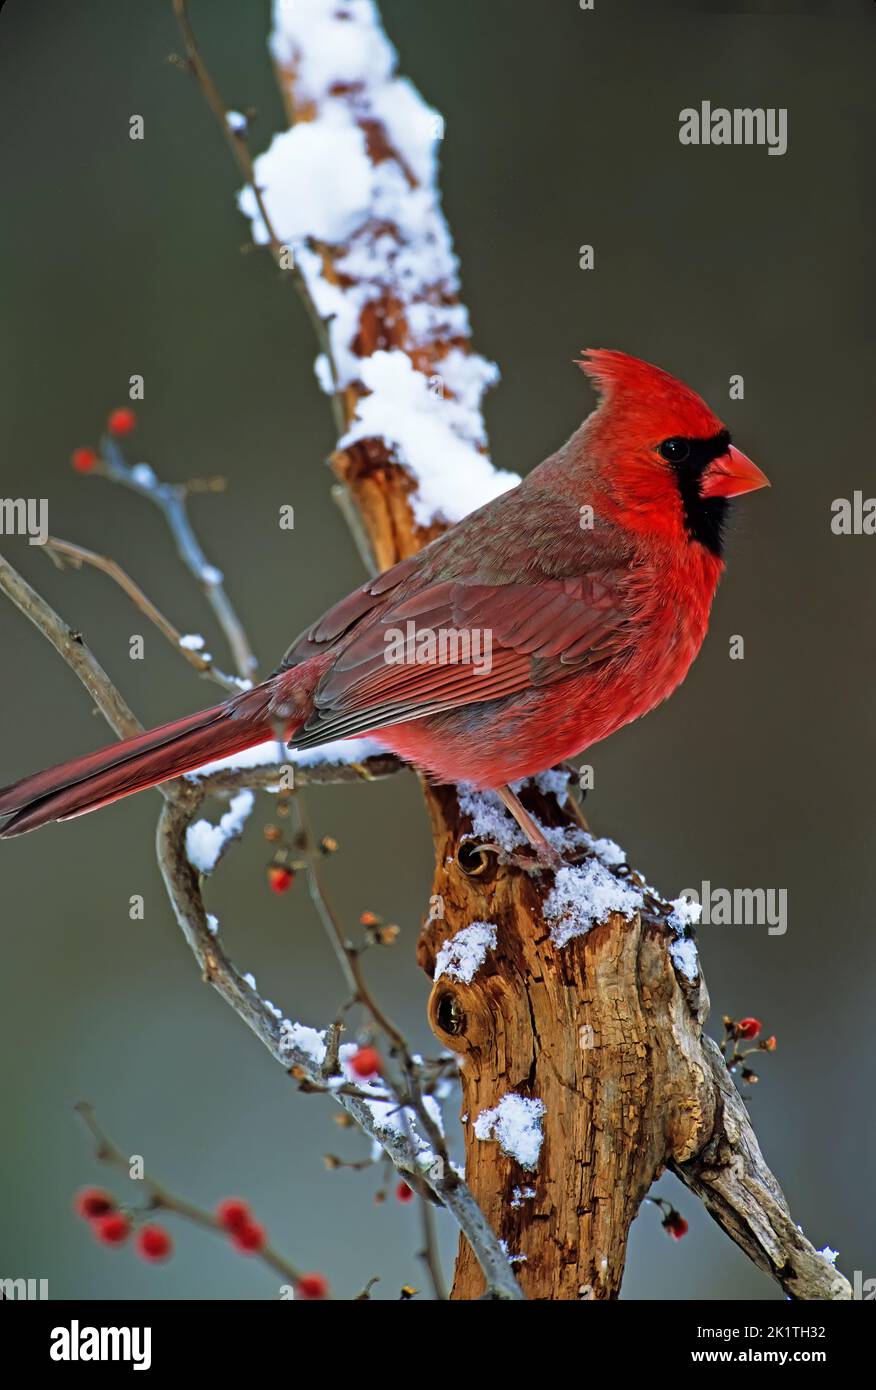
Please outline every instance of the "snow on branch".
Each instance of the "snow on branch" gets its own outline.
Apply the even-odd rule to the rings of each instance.
[[[397,54],[382,29],[374,0],[275,0],[271,47],[294,126],[278,135],[254,163],[256,184],[241,190],[238,204],[251,221],[254,240],[262,245],[277,237],[288,246],[315,310],[326,326],[328,350],[316,360],[317,377],[325,392],[344,395],[349,428],[340,441],[342,449],[367,440],[382,440],[416,483],[409,499],[418,526],[453,522],[518,482],[517,475],[496,469],[488,462],[481,404],[483,393],[499,379],[496,366],[471,350],[468,312],[459,299],[458,265],[437,189],[437,155],[444,120],[397,71]]]

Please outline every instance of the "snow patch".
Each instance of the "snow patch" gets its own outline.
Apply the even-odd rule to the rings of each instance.
[[[280,65],[295,66],[302,97],[317,102],[326,97],[333,86],[385,82],[397,62],[395,50],[381,29],[373,0],[275,0],[273,29],[270,45],[273,56]]]
[[[521,1207],[525,1201],[536,1198],[536,1189],[528,1186],[523,1187],[515,1187],[512,1193],[511,1208],[516,1209]]]
[[[290,750],[279,740],[271,740],[205,764],[194,772],[186,775],[196,778],[206,776],[218,771],[288,764],[303,766],[311,766],[322,763],[360,763],[371,757],[386,753],[386,748],[376,738],[339,740],[306,750]]]
[[[428,378],[414,368],[407,354],[398,349],[377,352],[361,363],[360,376],[370,393],[358,402],[353,424],[340,441],[341,448],[367,438],[381,438],[391,445],[400,463],[407,467],[419,485],[411,500],[417,523],[426,526],[437,517],[452,523],[521,482],[517,474],[495,469],[479,446],[483,443],[483,427],[479,411],[459,400],[447,399],[431,390]]]
[[[262,197],[277,236],[282,242],[294,245],[310,237],[332,244],[343,244],[367,218],[373,199],[374,168],[368,155],[363,130],[351,120],[342,104],[331,102],[320,120],[297,123],[293,128],[275,135],[267,151],[255,161],[256,180],[263,191]],[[239,193],[240,210],[251,219],[254,240],[263,245],[270,239],[252,188],[248,186]],[[333,177],[333,171],[343,170],[344,178]]]
[[[186,853],[189,861],[201,874],[209,874],[213,870],[226,843],[242,833],[245,823],[253,808],[255,798],[251,791],[243,790],[232,798],[229,808],[217,825],[203,819],[191,824],[186,830]]]
[[[434,980],[444,976],[467,983],[471,981],[491,950],[495,949],[497,938],[497,929],[493,924],[477,921],[463,928],[441,946],[436,961]]]
[[[325,1059],[327,1048],[324,1031],[318,1030],[300,1023],[283,1020],[281,1024],[280,1045],[283,1051],[297,1050],[303,1053],[320,1067]]]
[[[305,750],[292,749],[287,751],[288,760],[300,766],[311,766],[324,763],[361,763],[371,757],[386,753],[385,745],[375,738],[338,740]]]
[[[670,904],[672,910],[668,919],[670,925],[679,933],[683,932],[690,926],[697,924],[700,920],[702,913],[702,904],[685,897],[679,897]]]
[[[696,943],[691,938],[682,938],[671,942],[669,949],[671,958],[676,968],[690,981],[694,981],[699,973],[699,963]]]
[[[609,867],[617,867],[627,862],[627,854],[614,840],[607,838],[597,838],[589,837],[589,847],[596,857]]]
[[[497,1140],[503,1152],[513,1158],[524,1168],[531,1170],[536,1168],[543,1141],[541,1123],[546,1109],[541,1099],[523,1097],[515,1093],[504,1095],[495,1107],[482,1111],[475,1120],[474,1131],[479,1140]]]
[[[557,871],[554,886],[544,902],[545,919],[551,926],[551,940],[560,948],[573,939],[588,932],[596,923],[604,920],[613,912],[619,913],[629,920],[643,907],[642,892],[637,888],[618,881],[600,860],[594,858],[579,866],[565,867]]]

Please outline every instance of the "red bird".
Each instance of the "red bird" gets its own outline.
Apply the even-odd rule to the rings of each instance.
[[[220,704],[24,779],[0,792],[0,814],[12,814],[0,833],[7,837],[80,814],[280,735],[298,750],[379,731],[380,741],[436,780],[497,789],[532,839],[533,825],[505,783],[542,771],[582,751],[659,704],[682,682],[704,639],[712,600],[723,569],[720,544],[729,498],[769,484],[762,471],[732,444],[726,427],[696,393],[661,369],[617,351],[590,350],[579,362],[600,393],[600,404],[566,443],[516,487],[481,507],[414,556],[364,584],[334,607],[291,646],[277,671],[263,683]],[[452,632],[480,636],[480,662],[437,659],[389,658],[400,633],[418,639]]]

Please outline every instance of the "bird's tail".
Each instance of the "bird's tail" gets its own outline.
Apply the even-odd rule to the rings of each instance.
[[[28,777],[0,791],[0,816],[11,816],[0,831],[0,838],[12,837],[37,828],[52,821],[70,819],[204,765],[212,761],[244,750],[277,736],[280,732],[271,716],[271,705],[276,686],[276,677],[221,704],[161,726]]]

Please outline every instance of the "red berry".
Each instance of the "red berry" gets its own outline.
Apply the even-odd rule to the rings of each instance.
[[[71,453],[71,464],[74,470],[81,473],[86,473],[94,470],[100,460],[97,451],[91,447],[79,447]]]
[[[349,1064],[354,1073],[362,1079],[367,1079],[382,1071],[382,1061],[379,1053],[374,1047],[366,1046],[358,1049],[350,1059]]]
[[[267,1242],[265,1229],[260,1225],[252,1221],[248,1221],[231,1230],[231,1240],[236,1249],[242,1253],[253,1254],[263,1250]]]
[[[309,1273],[301,1276],[298,1282],[296,1290],[298,1298],[304,1300],[319,1300],[327,1297],[329,1288],[327,1279],[321,1273]]]
[[[101,1189],[88,1187],[80,1190],[74,1200],[74,1209],[79,1216],[88,1220],[110,1213],[115,1209],[116,1203],[114,1198],[108,1193]]]
[[[126,1242],[130,1229],[130,1224],[128,1218],[119,1212],[112,1212],[93,1219],[91,1224],[94,1235],[99,1242],[110,1245],[118,1245]]]
[[[672,1211],[663,1221],[664,1228],[673,1239],[678,1240],[682,1239],[689,1230],[689,1223],[678,1211]]]
[[[278,894],[284,893],[290,889],[294,881],[294,874],[291,869],[275,865],[268,868],[268,880],[271,890]]]
[[[749,1040],[756,1038],[760,1032],[762,1027],[761,1021],[753,1017],[748,1017],[739,1021],[737,1025],[737,1032],[738,1036],[744,1039]]]
[[[137,1252],[147,1261],[161,1261],[169,1258],[173,1250],[173,1243],[169,1234],[163,1227],[153,1224],[143,1225],[137,1233],[136,1240]]]
[[[411,1201],[415,1195],[413,1190],[405,1181],[400,1181],[395,1192],[396,1199],[402,1203],[407,1203]]]
[[[366,927],[373,927],[379,925],[381,920],[374,912],[366,910],[360,914],[360,924]]]
[[[242,1199],[232,1197],[221,1200],[215,1211],[216,1218],[220,1226],[227,1231],[232,1232],[252,1223],[252,1213],[249,1204]]]
[[[108,432],[115,436],[124,436],[133,432],[136,427],[136,414],[129,408],[119,408],[112,411],[108,417],[107,426]]]

